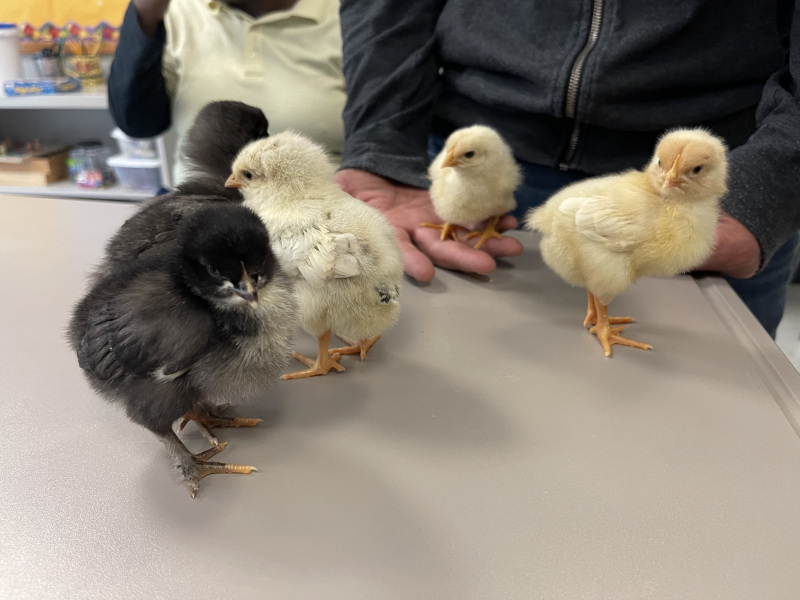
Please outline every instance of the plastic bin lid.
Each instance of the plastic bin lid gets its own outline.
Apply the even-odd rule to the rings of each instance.
[[[110,167],[131,168],[159,168],[161,165],[161,161],[157,158],[134,158],[126,156],[123,154],[118,154],[108,158],[106,162]]]
[[[145,138],[134,138],[127,135],[122,130],[117,127],[110,134],[113,138],[126,141],[139,141],[137,140],[148,141],[155,140],[157,137]]]

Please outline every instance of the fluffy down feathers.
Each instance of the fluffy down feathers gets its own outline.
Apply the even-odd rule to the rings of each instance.
[[[563,188],[540,207],[529,212],[525,227],[542,232],[541,249],[543,260],[570,284],[587,288],[605,305],[641,276],[673,276],[701,264],[711,254],[718,215],[718,201],[726,190],[727,163],[725,146],[720,140],[702,129],[680,129],[668,133],[661,138],[651,161],[644,171],[634,171],[583,180]]]
[[[188,179],[179,185],[175,191],[149,200],[123,225],[107,244],[105,261],[96,274],[101,275],[118,266],[165,251],[172,252],[177,229],[184,218],[200,208],[218,203],[241,202],[241,196],[237,190],[224,188],[225,178],[238,151],[249,142],[267,135],[267,120],[260,109],[239,102],[221,101],[208,104],[200,111],[187,135],[184,150],[193,166]]]
[[[329,329],[347,340],[361,340],[379,334],[396,322],[399,311],[398,294],[403,271],[399,245],[392,227],[378,211],[343,192],[333,180],[334,168],[325,152],[320,146],[293,132],[284,132],[266,139],[254,142],[245,147],[235,161],[229,183],[240,186],[245,205],[253,209],[265,223],[273,240],[273,248],[287,272],[295,277],[300,311],[300,324],[307,332],[317,337]]]
[[[477,125],[457,130],[449,136],[442,150],[428,167],[431,181],[430,195],[437,215],[447,223],[468,224],[480,222],[494,216],[503,215],[517,207],[513,193],[521,182],[521,175],[510,148],[494,129],[484,126]]]
[[[156,432],[168,431],[172,423],[198,403],[243,402],[257,397],[281,373],[296,323],[296,306],[289,280],[272,255],[266,230],[252,212],[240,206],[222,204],[201,209],[181,224],[173,253],[163,253],[122,266],[99,278],[76,307],[69,328],[70,341],[91,384],[107,398],[121,402],[133,420]],[[254,281],[256,307],[249,305],[239,282],[244,267]]]

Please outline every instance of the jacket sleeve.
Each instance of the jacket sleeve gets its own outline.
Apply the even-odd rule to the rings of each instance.
[[[108,82],[108,93],[109,105],[113,119],[121,130],[131,137],[153,137],[167,130],[171,124],[170,102],[162,69],[162,62],[166,37],[166,32],[163,23],[159,25],[159,29],[155,37],[148,37],[141,29],[134,3],[130,2],[124,17],[120,32],[119,41],[111,67]]]
[[[439,65],[434,52],[436,23],[446,0],[435,0],[409,5],[405,0],[342,0],[340,13],[343,44],[343,64],[348,99],[344,110],[345,142],[341,168],[357,168],[413,186],[426,188],[430,184],[425,176],[428,162],[426,150],[430,131]]]
[[[757,129],[747,142],[731,152],[729,170],[729,192],[722,202],[723,208],[750,230],[758,240],[762,253],[762,267],[800,226],[800,2],[795,2],[787,55],[785,65],[769,79],[765,87],[756,113]]]

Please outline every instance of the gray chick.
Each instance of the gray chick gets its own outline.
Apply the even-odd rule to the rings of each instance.
[[[200,208],[180,223],[172,251],[158,253],[116,268],[97,279],[75,308],[69,327],[69,339],[90,384],[109,401],[123,405],[131,419],[155,433],[165,443],[193,498],[202,478],[211,473],[249,473],[254,467],[208,461],[225,447],[223,443],[195,456],[185,447],[171,427],[181,417],[195,420],[209,431],[214,426],[253,426],[258,419],[227,419],[216,414],[218,406],[257,398],[283,371],[297,320],[297,307],[289,280],[270,250],[269,235],[257,215],[241,205],[219,204]]]

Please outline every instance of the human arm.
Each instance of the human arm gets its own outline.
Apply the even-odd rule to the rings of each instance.
[[[726,275],[739,278],[749,277],[762,268],[777,250],[800,226],[800,152],[800,3],[795,3],[791,27],[786,64],[770,78],[765,86],[756,114],[757,129],[747,142],[729,153],[729,193],[721,200],[724,211],[717,228],[715,251],[701,269],[721,272]]]
[[[170,101],[162,66],[166,33],[163,23],[163,19],[169,0],[132,0],[126,11],[121,28],[119,41],[108,79],[108,91],[109,105],[114,121],[127,134],[133,137],[153,137],[168,129],[171,123]]]

